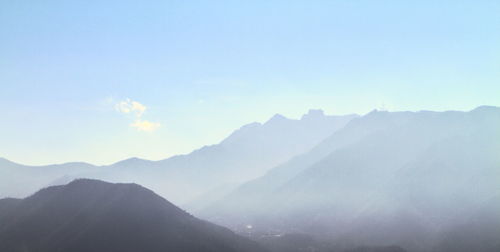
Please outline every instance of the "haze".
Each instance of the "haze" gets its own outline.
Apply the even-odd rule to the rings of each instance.
[[[420,1],[412,3],[397,1],[253,1],[249,3],[226,1],[153,1],[146,3],[131,1],[88,1],[76,3],[61,1],[4,1],[0,5],[0,106],[4,109],[0,126],[1,156],[24,164],[39,165],[77,161],[83,161],[99,165],[112,163],[131,157],[159,160],[177,154],[187,153],[204,145],[216,143],[242,125],[252,122],[263,122],[276,113],[292,118],[298,118],[310,109],[322,109],[328,114],[364,114],[374,109],[385,109],[390,111],[447,110],[470,110],[481,105],[499,105],[500,81],[500,31],[499,5],[498,1]],[[136,125],[155,130],[138,131],[138,127],[132,127],[137,117],[116,112],[115,105],[129,99],[147,107],[140,120],[153,123]]]
[[[500,1],[369,1],[365,0],[299,1],[59,1],[26,1],[0,1],[0,252],[99,252],[103,251],[142,252],[492,252],[500,251]]]

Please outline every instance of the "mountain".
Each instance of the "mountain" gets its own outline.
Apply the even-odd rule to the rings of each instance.
[[[43,166],[29,166],[15,163],[3,158],[0,158],[0,198],[5,197],[24,197],[47,185],[59,182],[63,183],[68,181],[70,175],[86,176],[100,171],[100,168],[90,164],[81,162],[76,162]],[[66,177],[68,179],[61,180]]]
[[[397,112],[375,111],[351,121],[343,128],[309,151],[271,170],[264,176],[240,186],[221,200],[197,213],[205,218],[239,230],[250,224],[256,230],[281,234],[289,232],[300,232],[329,237],[339,243],[381,246],[392,244],[400,245],[409,251],[427,251],[437,244],[435,238],[456,224],[458,219],[479,206],[485,201],[499,194],[500,168],[500,108],[483,106],[468,112],[451,111],[441,112],[422,111],[418,112]],[[484,226],[473,227],[465,225],[465,229],[492,230]],[[496,245],[494,240],[485,237],[492,246]],[[500,237],[496,230],[490,237]],[[494,219],[495,216],[489,216],[485,219]]]
[[[447,227],[439,235],[437,244],[433,251],[446,252],[478,251],[491,252],[500,251],[500,241],[498,237],[500,237],[500,194],[479,204],[477,208],[471,210],[456,218],[452,225]]]
[[[321,141],[342,127],[352,119],[356,117],[355,115],[339,116],[327,116],[318,110],[311,110],[299,120],[289,119],[277,114],[263,124],[257,123],[248,124],[235,131],[228,137],[216,145],[204,147],[187,155],[179,156],[164,160],[158,161],[158,165],[168,172],[164,177],[171,186],[166,190],[169,197],[179,202],[190,202],[186,199],[208,198],[205,193],[225,185],[245,182],[260,176],[273,167],[285,162],[294,156],[307,151]],[[160,192],[165,188],[165,180],[157,187]],[[182,188],[183,194],[172,193],[177,192]]]
[[[31,196],[21,200],[0,200],[0,251],[14,252],[19,251],[68,251],[81,252],[104,251],[143,251],[147,252],[162,251],[212,251],[216,252],[231,251],[264,251],[258,244],[235,234],[227,229],[207,222],[194,217],[147,189],[135,184],[115,184],[94,180],[80,179],[63,186],[55,186],[43,189]]]
[[[7,214],[17,207],[17,206],[21,201],[20,199],[10,198],[3,198],[5,199],[0,199],[0,220],[4,218],[6,218]]]
[[[400,247],[396,246],[385,246],[381,247],[359,247],[347,250],[344,252],[405,252],[405,250]]]
[[[237,188],[220,202],[214,203],[214,207],[210,207],[199,212],[208,217],[214,214],[224,214],[226,219],[232,215],[247,215],[248,211],[267,213],[261,206],[268,201],[262,197],[272,194],[289,181],[305,170],[327,157],[334,152],[357,143],[375,132],[379,131],[407,123],[410,112],[396,112],[392,113],[375,110],[364,116],[352,119],[346,126],[340,129],[314,147],[309,151],[294,157],[288,161],[270,170],[263,176],[244,184]]]
[[[178,204],[192,203],[185,206],[203,206],[212,202],[201,202],[200,199],[218,198],[221,192],[220,188],[227,188],[232,185],[242,183],[260,176],[273,167],[285,162],[294,156],[307,151],[345,125],[357,115],[335,116],[327,116],[320,110],[311,110],[299,120],[289,119],[277,114],[264,123],[251,123],[240,128],[218,144],[203,147],[188,154],[175,156],[164,160],[152,161],[135,158],[124,160],[108,166],[95,166],[83,163],[70,163],[58,165],[42,166],[26,166],[13,163],[7,160],[0,160],[0,196],[23,197],[43,186],[63,183],[76,178],[92,178],[115,182],[130,182],[142,184]],[[196,199],[196,203],[191,202]]]
[[[257,237],[257,241],[270,251],[273,252],[301,252],[305,251],[324,252],[405,252],[407,251],[398,246],[358,246],[342,248],[328,240],[317,240],[311,235],[296,233],[288,233],[290,234],[276,235],[264,235]]]

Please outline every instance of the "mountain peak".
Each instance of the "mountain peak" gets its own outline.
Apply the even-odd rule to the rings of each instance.
[[[118,195],[122,192],[127,191],[127,194],[130,196],[132,192],[137,192],[142,195],[141,197],[145,198],[148,194],[152,195],[156,195],[155,193],[137,184],[133,183],[113,183],[107,182],[100,180],[84,178],[78,178],[65,185],[53,186],[45,188],[36,193],[30,197],[36,196],[40,194],[45,194],[44,191],[48,191],[59,190],[63,191],[69,195],[76,198],[83,200],[90,198],[96,197],[98,194],[102,197],[106,195],[109,196],[114,194]]]
[[[115,184],[99,180],[94,179],[82,178],[78,178],[67,184],[68,187],[73,186],[88,186],[107,185],[137,185],[135,184]]]
[[[147,189],[136,184],[116,184],[90,179],[78,179],[67,185],[48,187],[27,198],[10,202],[3,200],[4,210],[0,217],[1,228],[0,233],[0,246],[2,251],[33,251],[46,252],[58,250],[63,251],[121,251],[125,252],[142,251],[158,252],[165,251],[184,251],[188,252],[201,251],[239,252],[264,251],[257,243],[236,235],[228,229],[198,219]]]
[[[287,120],[289,119],[287,118],[282,115],[277,113],[278,114],[273,115],[265,124],[280,122]]]
[[[310,109],[308,112],[301,117],[301,120],[307,120],[312,119],[323,118],[325,115],[323,111],[324,110],[318,109]]]

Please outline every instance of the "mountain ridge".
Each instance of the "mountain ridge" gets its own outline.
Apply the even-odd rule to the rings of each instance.
[[[63,186],[54,186],[43,189],[25,199],[19,200],[9,210],[5,210],[6,200],[1,200],[0,208],[0,251],[76,251],[80,252],[105,251],[150,251],[150,252],[171,250],[188,251],[229,251],[236,252],[265,251],[256,243],[238,236],[227,229],[196,218],[140,185],[123,183],[115,184],[89,179],[80,179]]]
[[[0,176],[0,196],[25,196],[39,188],[48,185],[52,185],[66,181],[71,178],[92,178],[118,182],[134,182],[146,185],[164,196],[179,204],[184,204],[216,188],[229,184],[239,183],[261,175],[276,164],[283,162],[295,155],[307,150],[352,119],[356,115],[336,116],[329,116],[316,112],[310,112],[316,114],[312,121],[305,115],[302,120],[275,117],[262,124],[258,123],[252,123],[242,126],[217,144],[202,147],[184,155],[178,155],[165,159],[153,161],[137,158],[131,158],[119,161],[110,165],[98,166],[80,163],[69,163],[56,166],[25,166],[18,164],[7,165],[17,168],[12,170],[0,165],[0,174],[5,173],[4,178],[15,176],[27,186],[21,187],[19,183],[11,184],[12,180],[3,182]],[[166,181],[158,181],[161,177]],[[275,125],[276,119],[280,121]],[[43,169],[45,173],[38,171]]]
[[[297,231],[313,234],[327,234],[340,240],[376,246],[377,240],[387,240],[405,247],[410,251],[420,251],[422,246],[429,250],[436,228],[444,228],[452,223],[448,219],[472,208],[487,196],[498,192],[497,182],[500,177],[500,108],[487,107],[464,112],[457,111],[435,112],[424,111],[416,112],[399,112],[373,111],[364,116],[352,120],[343,128],[306,153],[291,159],[287,164],[276,167],[258,179],[245,183],[211,206],[196,212],[200,216],[240,231],[250,222],[254,228],[266,233],[270,230]],[[414,237],[410,234],[421,235],[417,243],[413,242]],[[393,217],[401,222],[390,223]]]

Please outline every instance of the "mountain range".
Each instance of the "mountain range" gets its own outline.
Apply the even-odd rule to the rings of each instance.
[[[468,230],[473,221],[463,222],[463,216],[478,216],[499,227],[500,213],[492,211],[480,215],[478,209],[488,209],[499,205],[500,183],[500,108],[483,106],[468,112],[451,111],[443,112],[422,111],[418,112],[399,112],[373,111],[364,116],[352,120],[343,128],[334,133],[311,150],[269,171],[266,175],[241,185],[219,201],[196,213],[204,218],[240,231],[247,225],[252,225],[256,231],[279,234],[292,231],[318,235],[338,243],[375,245],[398,244],[411,251],[457,251],[444,249],[452,243],[482,243],[485,251],[494,251],[493,247],[498,246],[499,228],[484,228],[492,232],[479,241],[475,241],[473,236],[457,240],[451,238],[457,231],[456,223],[463,223],[462,229]],[[478,225],[474,230],[481,230],[484,226]]]
[[[263,124],[254,123],[243,126],[218,144],[201,148],[189,154],[158,161],[152,161],[133,158],[107,166],[95,166],[83,163],[73,163],[40,167],[22,166],[0,158],[0,197],[26,195],[48,185],[65,184],[79,177],[102,179],[113,182],[133,182],[142,184],[200,217],[258,241],[271,251],[389,251],[434,252],[470,251],[487,252],[499,251],[500,245],[500,107],[482,106],[470,111],[444,111],[392,112],[375,110],[365,115],[325,116],[321,111],[313,110],[297,121],[276,115]],[[9,199],[0,200],[0,222],[19,218],[9,214],[21,212],[21,203],[43,192],[38,193],[23,200]],[[12,229],[4,234],[15,234],[16,229]],[[27,226],[21,230],[38,230]],[[85,198],[91,191],[78,196]]]
[[[260,176],[273,167],[288,160],[289,158],[307,151],[357,116],[353,115],[339,116],[327,116],[320,110],[311,110],[298,120],[286,118],[278,113],[264,123],[251,123],[240,128],[218,144],[203,147],[189,154],[176,156],[158,161],[152,161],[135,158],[124,160],[108,166],[96,166],[85,163],[69,163],[57,165],[39,166],[28,166],[14,163],[5,159],[0,159],[0,197],[22,197],[26,196],[42,187],[67,183],[76,178],[93,178],[116,182],[129,182],[144,185],[177,204],[187,204],[198,198],[191,206],[198,208],[208,203],[203,203],[198,199],[207,199],[228,190],[241,183]]]

